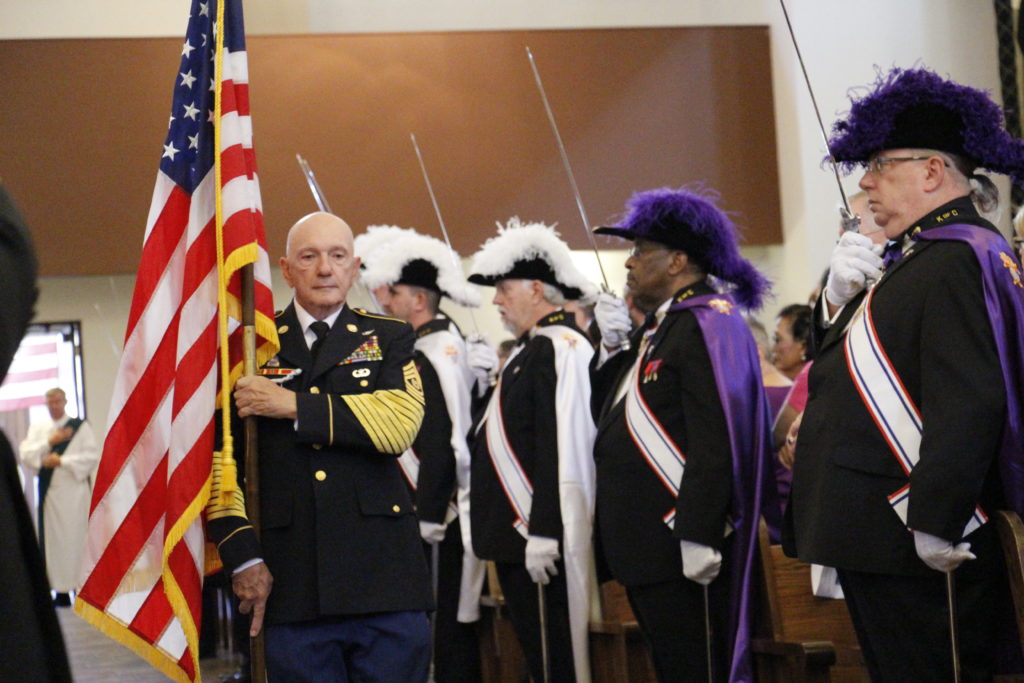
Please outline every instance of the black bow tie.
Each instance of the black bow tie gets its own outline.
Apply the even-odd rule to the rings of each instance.
[[[888,242],[883,251],[883,268],[887,269],[894,263],[901,259],[903,255],[903,239],[893,240]]]

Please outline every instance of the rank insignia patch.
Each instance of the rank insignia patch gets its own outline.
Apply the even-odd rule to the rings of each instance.
[[[371,336],[348,356],[337,365],[344,365],[361,362],[375,361],[379,361],[383,359],[382,351],[379,344],[377,335]]]
[[[1013,280],[1014,285],[1018,287],[1024,288],[1024,283],[1022,283],[1021,275],[1019,267],[1012,257],[1004,252],[1000,252],[1000,258],[1004,266],[1009,272]]]

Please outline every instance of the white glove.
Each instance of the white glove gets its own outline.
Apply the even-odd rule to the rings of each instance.
[[[490,386],[492,378],[497,369],[499,361],[496,349],[490,343],[485,335],[473,334],[466,339],[467,355],[467,362],[477,380],[480,391],[484,390]]]
[[[826,286],[825,295],[828,302],[837,307],[845,305],[865,287],[868,280],[876,280],[881,277],[883,261],[881,257],[883,249],[882,245],[874,244],[869,237],[851,231],[843,233],[832,253],[829,274]]]
[[[916,552],[922,561],[931,568],[941,572],[953,571],[966,560],[973,560],[977,557],[970,551],[970,543],[964,542],[955,545],[950,541],[919,531],[913,531]]]
[[[561,557],[558,551],[559,543],[557,539],[532,535],[528,537],[525,552],[525,564],[533,582],[546,585],[550,582],[550,577],[559,574],[555,562]]]
[[[683,573],[686,578],[705,586],[711,583],[718,575],[721,569],[722,557],[720,552],[708,546],[684,540],[680,540]]]
[[[429,544],[436,544],[440,542],[444,539],[446,532],[446,525],[420,520],[419,525],[420,534],[423,541]]]
[[[600,330],[602,343],[611,350],[621,347],[627,342],[632,326],[627,306],[624,300],[609,292],[601,292],[598,296],[594,311],[594,317]]]

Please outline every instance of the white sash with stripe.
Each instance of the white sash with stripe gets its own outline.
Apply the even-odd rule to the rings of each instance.
[[[419,473],[420,461],[419,457],[415,454],[414,450],[410,447],[402,453],[398,459],[398,463],[403,474],[411,490],[416,491]]]
[[[488,450],[494,469],[509,502],[517,516],[513,526],[523,538],[528,538],[529,518],[532,505],[533,487],[510,443],[505,432],[501,404],[501,378],[498,382],[493,391],[485,417],[485,432]],[[521,348],[520,347],[506,361],[506,366]]]
[[[420,466],[420,459],[412,448],[408,448],[398,459],[398,462],[403,475],[412,491],[418,491],[417,485]],[[453,502],[449,502],[444,521],[446,525],[458,517],[458,508]]]
[[[627,428],[635,444],[649,466],[673,496],[677,496],[684,471],[686,460],[685,456],[649,408],[640,391],[642,376],[641,369],[647,355],[642,347],[632,371],[625,397],[625,414]],[[670,528],[674,528],[676,510],[674,504],[672,509],[663,516],[663,520]]]
[[[846,336],[845,349],[849,372],[865,406],[875,422],[907,477],[919,461],[923,426],[921,413],[911,398],[882,346],[875,329],[870,307],[874,289],[865,298],[860,308],[854,316]],[[909,483],[889,496],[889,503],[906,526],[910,492]],[[987,522],[987,516],[978,505],[962,533],[966,536]]]

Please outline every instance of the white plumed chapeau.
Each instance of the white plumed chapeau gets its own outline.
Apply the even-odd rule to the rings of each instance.
[[[437,287],[442,294],[461,306],[474,308],[481,306],[482,300],[478,288],[466,281],[461,269],[461,258],[443,242],[410,229],[391,228],[386,234],[378,235],[381,230],[369,231],[366,237],[370,238],[370,249],[362,251],[357,243],[356,252],[363,261],[361,280],[371,291],[381,286],[392,285],[399,281],[406,265],[417,260],[427,261],[437,269]]]
[[[411,230],[391,225],[369,225],[364,233],[359,235],[354,238],[354,251],[356,256],[365,261],[367,256],[371,254],[379,247],[410,231]]]
[[[474,256],[470,272],[487,278],[499,278],[512,272],[517,263],[537,259],[547,262],[560,286],[579,290],[583,294],[578,299],[597,297],[597,289],[574,264],[570,249],[553,227],[542,223],[522,223],[518,217],[512,217],[504,227],[498,222],[498,234],[486,241]]]

